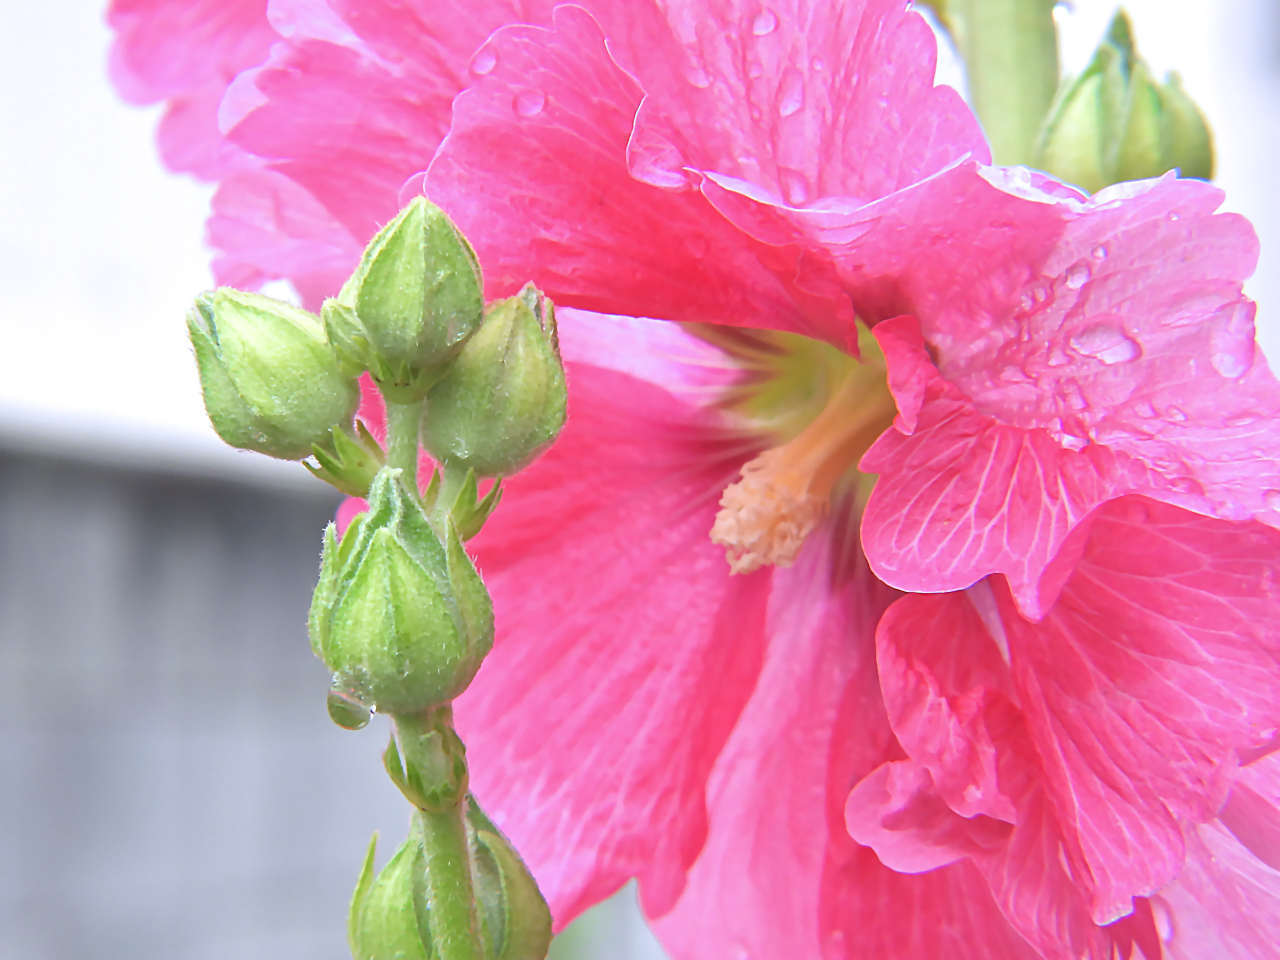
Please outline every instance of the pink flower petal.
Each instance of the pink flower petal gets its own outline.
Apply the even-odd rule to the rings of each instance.
[[[695,191],[657,188],[633,179],[626,166],[627,146],[643,92],[609,55],[599,24],[579,7],[558,8],[552,30],[515,26],[500,30],[478,54],[489,68],[455,102],[453,127],[430,168],[426,188],[475,243],[492,290],[511,289],[531,276],[559,302],[590,309],[644,316],[794,329],[845,341],[852,316],[828,266],[802,248],[770,246],[752,242],[721,217]]]
[[[107,14],[107,22],[116,32],[109,64],[110,76],[124,98],[134,103],[170,102],[158,133],[162,159],[174,169],[213,179],[243,163],[240,151],[226,143],[215,123],[218,103],[227,84],[238,72],[260,62],[278,37],[266,19],[266,0],[114,0]]]
[[[996,585],[993,604],[971,603],[965,594],[902,598],[883,618],[878,632],[880,676],[891,721],[907,754],[937,773],[939,795],[965,815],[985,798],[1008,796],[1016,810],[1016,829],[1004,854],[980,861],[1007,913],[1036,945],[1092,943],[1087,922],[1106,923],[1131,913],[1132,897],[1153,894],[1183,867],[1185,829],[1213,818],[1225,799],[1237,757],[1272,741],[1280,712],[1273,693],[1280,681],[1280,596],[1273,571],[1280,535],[1258,524],[1234,525],[1132,497],[1098,511],[1079,563],[1050,614],[1034,625],[1019,616],[1008,593]],[[1255,819],[1250,841],[1266,853],[1271,837]],[[1256,813],[1258,788],[1244,793],[1245,814]]]
[[[768,642],[758,684],[716,766],[707,792],[711,823],[707,843],[674,910],[656,921],[657,932],[676,959],[716,956],[809,957],[840,955],[834,946],[848,919],[830,910],[839,886],[858,881],[842,870],[856,852],[840,825],[839,812],[850,768],[864,769],[877,762],[891,740],[876,693],[871,644],[874,619],[891,597],[852,555],[843,563],[830,526],[816,533],[793,568],[774,570],[766,627]],[[645,897],[646,908],[655,914],[662,909]],[[779,878],[779,883],[761,883],[767,877]]]

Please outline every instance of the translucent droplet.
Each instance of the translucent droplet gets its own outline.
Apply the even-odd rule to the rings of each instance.
[[[1167,216],[1167,220],[1171,223],[1178,222],[1180,219],[1180,215],[1175,212],[1170,212]]]
[[[712,79],[705,66],[701,61],[695,59],[690,65],[686,75],[691,85],[700,89],[706,89],[711,85]]]
[[[327,698],[327,708],[331,720],[340,727],[350,730],[360,730],[369,723],[372,711],[370,707],[362,702],[349,691],[336,686],[329,690]]]
[[[472,73],[479,76],[483,76],[492,72],[495,68],[497,64],[497,56],[490,49],[486,48],[479,51],[473,59],[470,66]]]
[[[780,85],[778,108],[779,114],[783,117],[791,116],[802,108],[804,101],[804,82],[802,74],[792,66],[784,72]]]
[[[776,15],[772,10],[765,8],[754,19],[752,25],[752,31],[755,36],[765,36],[773,32],[778,27],[778,19]]]
[[[1082,261],[1073,265],[1067,270],[1064,278],[1066,286],[1071,289],[1079,289],[1085,285],[1091,278],[1092,272],[1090,265]]]
[[[1280,490],[1272,490],[1265,491],[1263,498],[1266,505],[1272,511],[1280,512]]]
[[[1082,355],[1091,357],[1107,364],[1113,364],[1133,361],[1142,354],[1138,343],[1131,338],[1117,325],[1104,322],[1091,325],[1071,335],[1069,341],[1072,348]]]
[[[779,176],[784,198],[789,205],[796,206],[802,206],[809,201],[809,184],[808,179],[802,172],[782,167],[779,171]]]
[[[1108,251],[1106,246],[1101,244],[1092,248],[1090,256],[1096,261],[1101,262],[1106,260],[1108,256]]]
[[[1255,344],[1251,341],[1240,340],[1233,344],[1221,348],[1212,353],[1210,361],[1215,370],[1224,377],[1230,379],[1237,379],[1244,375],[1252,366],[1255,352]]]
[[[538,90],[525,90],[516,95],[514,102],[515,112],[520,116],[528,118],[538,115],[545,105],[546,99],[545,94]]]
[[[810,63],[810,67],[813,72],[818,73],[825,71],[826,65],[825,61],[819,57],[814,57]]]

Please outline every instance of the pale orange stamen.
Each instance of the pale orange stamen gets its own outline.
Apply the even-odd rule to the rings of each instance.
[[[785,567],[793,564],[802,544],[827,514],[834,485],[850,473],[867,447],[888,425],[896,411],[882,377],[871,379],[865,367],[850,374],[833,394],[819,414],[794,439],[765,451],[742,467],[742,479],[726,488],[709,538],[725,548],[732,573],[748,573],[768,564]]]

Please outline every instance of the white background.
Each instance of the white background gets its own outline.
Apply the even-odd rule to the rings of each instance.
[[[203,414],[182,320],[192,296],[212,284],[201,239],[210,188],[164,172],[151,144],[156,112],[124,106],[104,79],[109,33],[101,21],[106,2],[67,0],[44,4],[9,1],[0,46],[0,128],[4,136],[0,172],[0,439],[40,448],[73,449],[100,458],[291,483],[307,481],[300,468],[227,449],[213,436]],[[1263,241],[1262,264],[1249,289],[1260,302],[1260,338],[1273,352],[1280,347],[1280,323],[1268,319],[1280,300],[1280,202],[1272,185],[1280,144],[1276,105],[1280,100],[1280,13],[1274,0],[1133,0],[1129,5],[1139,47],[1158,74],[1177,68],[1189,93],[1202,105],[1216,131],[1220,183],[1227,191],[1229,208],[1251,216]],[[1078,0],[1073,10],[1062,7],[1064,66],[1077,71],[1086,61],[1113,10],[1113,4]]]

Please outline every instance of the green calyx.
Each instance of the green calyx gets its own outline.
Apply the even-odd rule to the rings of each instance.
[[[480,324],[483,311],[482,274],[474,252],[448,216],[421,196],[401,210],[368,244],[357,268],[335,299],[326,302],[321,311],[328,336],[350,371],[368,370],[388,397],[406,403],[421,399],[442,368]]]
[[[1210,178],[1213,171],[1212,139],[1202,113],[1182,89],[1175,74],[1158,84],[1135,50],[1128,18],[1120,11],[1084,73],[1062,84],[1035,145],[1033,164],[1090,192],[1120,181],[1157,176],[1175,167],[1186,177]]]
[[[560,357],[553,304],[530,284],[516,296],[489,305],[479,330],[470,338],[428,395],[427,415],[423,428],[423,444],[437,460],[471,469],[477,476],[505,476],[525,467],[553,442],[565,422],[567,397],[564,372]]]
[[[385,464],[385,454],[363,423],[357,420],[353,430],[334,427],[323,443],[312,444],[313,461],[304,461],[303,466],[319,479],[323,480],[349,496],[366,497],[375,477]]]
[[[230,445],[289,460],[300,460],[310,455],[314,445],[326,443],[333,429],[350,429],[359,398],[357,380],[339,368],[319,319],[307,311],[263,295],[222,288],[200,295],[187,317],[188,332],[195,351],[206,409],[217,434]]]
[[[339,543],[333,523],[326,529],[320,575],[308,619],[312,648],[334,674],[334,684],[358,701],[386,713],[416,713],[449,701],[467,687],[493,642],[493,616],[490,598],[452,525],[437,535],[416,496],[402,486],[400,471],[387,468],[378,473],[370,489],[370,510],[354,519]]]
[[[440,955],[432,939],[433,921],[428,872],[434,851],[429,849],[431,831],[425,828],[426,813],[414,814],[409,837],[380,873],[373,873],[377,837],[371,842],[350,907],[348,929],[351,951],[356,960],[432,960]],[[465,802],[466,853],[476,900],[476,917],[484,960],[543,960],[552,940],[550,912],[527,868],[505,838],[469,796]]]

